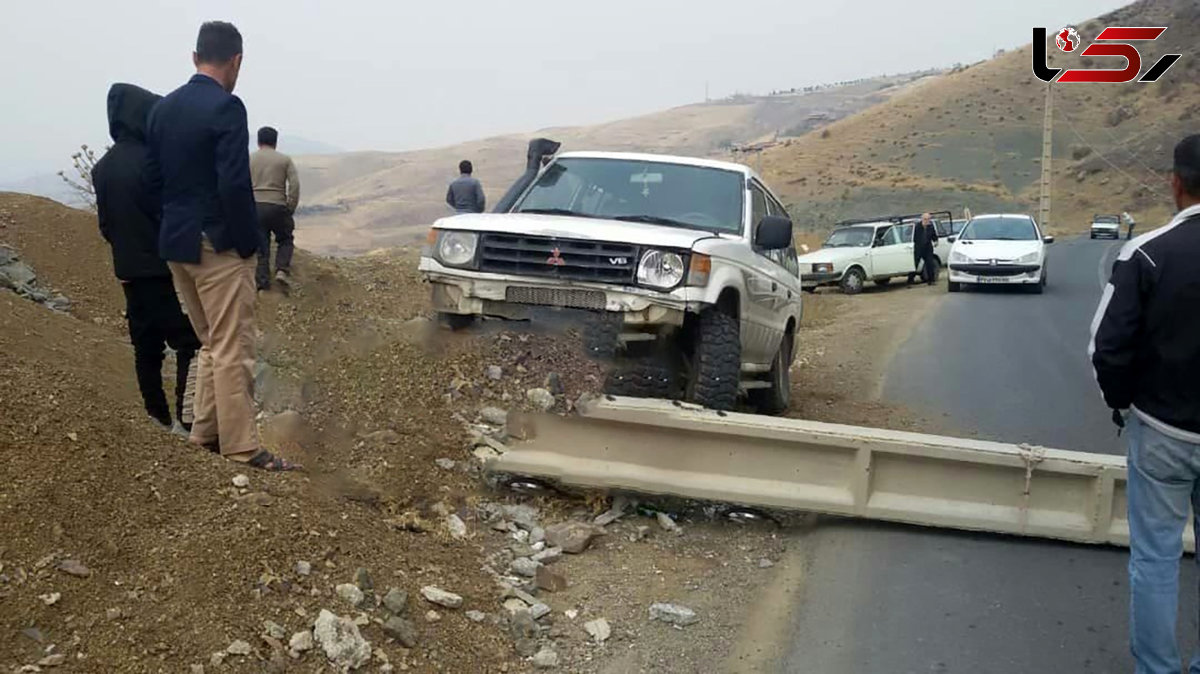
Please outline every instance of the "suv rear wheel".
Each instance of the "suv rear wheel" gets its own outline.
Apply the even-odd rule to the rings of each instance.
[[[749,393],[749,400],[760,413],[770,415],[778,415],[786,411],[790,405],[790,366],[792,361],[793,335],[789,332],[784,335],[774,360],[769,374],[770,388],[760,389],[752,389]]]
[[[741,354],[739,324],[735,317],[714,308],[704,311],[697,317],[691,345],[690,374],[687,384],[687,400],[718,411],[734,409],[738,396],[741,367]]]

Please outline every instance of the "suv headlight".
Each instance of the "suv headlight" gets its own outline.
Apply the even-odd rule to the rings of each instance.
[[[974,261],[968,256],[958,251],[952,251],[950,258],[951,263],[958,263],[969,264]]]
[[[1017,258],[1017,264],[1033,264],[1037,262],[1039,258],[1039,253],[1035,251]]]
[[[683,280],[685,269],[682,256],[673,252],[657,250],[648,250],[642,256],[637,269],[637,280],[639,284],[662,289],[669,289],[675,287]]]
[[[435,248],[435,256],[442,263],[448,266],[460,267],[470,265],[475,259],[478,242],[478,235],[474,232],[451,230],[443,230],[438,233],[438,238]]]

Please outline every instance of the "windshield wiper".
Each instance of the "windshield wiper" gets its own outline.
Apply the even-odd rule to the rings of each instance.
[[[696,225],[689,223],[664,217],[647,215],[623,215],[611,217],[613,220],[629,222],[635,222],[693,229],[703,229]]]
[[[593,215],[569,209],[559,208],[530,208],[517,211],[519,213],[557,215],[590,218],[597,217]]]

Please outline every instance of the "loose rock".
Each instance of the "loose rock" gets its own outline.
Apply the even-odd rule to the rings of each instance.
[[[539,620],[552,612],[552,609],[547,604],[538,602],[530,606],[529,611],[530,616],[535,620]]]
[[[291,637],[288,643],[289,649],[292,653],[299,654],[306,652],[312,649],[314,644],[312,631],[307,630],[295,633]]]
[[[93,574],[90,569],[77,560],[71,559],[67,559],[60,562],[57,568],[62,572],[72,576],[84,578],[89,577]]]
[[[284,627],[270,620],[266,620],[263,624],[265,634],[270,637],[277,640],[281,640],[287,637],[286,631]]]
[[[561,548],[551,547],[543,550],[532,555],[531,559],[544,565],[551,564],[561,559],[563,550]]]
[[[510,567],[513,572],[521,576],[532,578],[536,575],[538,570],[541,566],[541,564],[527,557],[519,557],[510,562]]]
[[[386,621],[383,626],[383,630],[385,634],[394,639],[406,648],[413,648],[417,646],[419,642],[419,635],[415,627],[412,622],[394,615]]]
[[[61,598],[61,593],[57,592],[53,592],[37,596],[46,606],[54,606]]]
[[[655,603],[649,607],[650,620],[657,620],[671,624],[685,626],[698,622],[699,619],[693,610],[685,606],[662,603]]]
[[[402,615],[406,609],[408,596],[406,591],[394,587],[389,589],[383,600],[383,605],[388,611],[394,615]]]
[[[571,554],[579,554],[586,550],[590,545],[593,539],[600,533],[591,525],[575,521],[566,521],[546,528],[546,541],[552,546],[561,548],[563,552]]]
[[[454,470],[456,463],[454,460],[444,457],[442,457],[435,460],[435,464],[440,468],[447,470]]]
[[[199,664],[190,664],[190,674],[205,674],[205,669],[203,665]]]
[[[357,625],[350,619],[337,616],[327,610],[322,609],[316,621],[314,629],[314,640],[319,644],[329,660],[337,667],[344,669],[356,669],[369,661],[371,654],[371,644],[362,637]]]
[[[480,410],[480,417],[487,423],[497,426],[504,426],[507,421],[507,411],[503,409],[495,407],[485,407]]]
[[[252,648],[250,644],[243,640],[234,640],[225,650],[225,652],[230,655],[246,656],[251,654]]]
[[[548,411],[555,405],[555,397],[550,391],[544,388],[533,388],[526,391],[526,396],[530,403],[539,411]]]
[[[336,586],[335,590],[337,595],[344,601],[352,606],[357,607],[361,606],[365,600],[365,594],[357,585],[349,583],[344,583]]]
[[[298,561],[295,566],[296,573],[301,576],[309,576],[312,571],[312,566],[310,562],[304,561]]]
[[[479,623],[484,621],[487,617],[485,613],[475,610],[470,610],[465,613],[467,618],[473,622]]]
[[[500,511],[505,519],[510,520],[522,529],[526,531],[531,531],[538,527],[537,519],[539,513],[535,507],[526,504],[502,505]]]
[[[123,616],[122,612],[120,608],[110,608],[106,610],[106,617],[109,621],[113,621],[118,620]]]
[[[593,639],[597,643],[602,643],[608,639],[611,635],[611,626],[605,618],[598,618],[584,624],[584,629]]]
[[[758,562],[758,567],[761,569],[765,569],[770,568],[774,566],[774,562],[767,558],[761,558]]]
[[[563,572],[539,565],[536,570],[535,575],[535,585],[540,589],[550,592],[558,592],[566,590],[568,586],[567,578]]]
[[[456,539],[461,539],[467,537],[467,527],[461,518],[456,514],[451,514],[446,519],[447,528],[448,528],[451,536]]]
[[[356,569],[355,576],[355,585],[365,593],[372,592],[374,588],[373,581],[367,569],[360,567]]]
[[[461,607],[463,600],[461,596],[438,588],[433,586],[426,586],[421,589],[422,596],[429,602],[448,608],[455,609]]]
[[[533,660],[534,666],[541,669],[549,669],[557,667],[559,659],[557,652],[548,648],[543,648],[534,655]]]
[[[65,663],[66,659],[66,655],[62,653],[55,653],[42,658],[37,662],[38,666],[45,667],[57,667]]]
[[[544,383],[545,388],[552,394],[556,396],[565,394],[565,388],[563,384],[561,376],[556,372],[551,372],[546,377]]]
[[[679,534],[682,533],[682,529],[670,516],[663,512],[660,511],[656,513],[656,518],[661,528],[667,531]]]
[[[248,476],[244,474],[236,474],[232,479],[232,483],[235,487],[240,488],[247,488],[250,483]]]
[[[510,615],[515,616],[520,613],[529,613],[529,604],[518,598],[511,598],[504,601],[503,606],[505,610],[509,612]]]
[[[426,612],[425,617],[426,622],[430,623],[434,623],[439,622],[442,618],[441,614],[434,610],[430,610]]]
[[[501,367],[495,365],[491,365],[486,368],[486,376],[490,379],[496,381],[500,380],[503,375],[503,371]]]

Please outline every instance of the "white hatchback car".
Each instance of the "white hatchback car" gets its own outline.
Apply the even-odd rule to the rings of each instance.
[[[991,214],[974,216],[956,238],[950,253],[949,292],[956,292],[970,285],[998,284],[1019,285],[1036,294],[1042,293],[1047,283],[1046,245],[1054,242],[1054,236],[1045,236],[1032,216],[1021,214]]]

